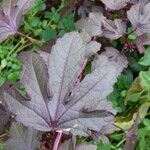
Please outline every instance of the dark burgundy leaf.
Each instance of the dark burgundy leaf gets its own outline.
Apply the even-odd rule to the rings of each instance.
[[[4,104],[3,106],[0,102],[0,129],[4,127],[5,124],[6,126],[6,122],[7,123],[9,119],[11,114],[4,106]]]
[[[44,62],[42,58],[39,54],[30,52],[23,53],[21,59],[24,65],[21,77],[21,81],[24,85],[28,94],[31,99],[30,101],[20,100],[19,96],[15,97],[13,93],[13,89],[5,93],[5,100],[7,104],[10,111],[16,115],[16,120],[22,123],[26,126],[32,127],[35,129],[42,131],[59,130],[63,130],[63,132],[70,132],[75,135],[82,135],[87,136],[89,129],[96,131],[100,131],[105,125],[112,124],[114,120],[114,116],[116,112],[112,107],[111,103],[106,100],[106,97],[112,92],[114,83],[116,82],[118,76],[121,72],[126,66],[122,62],[123,56],[114,50],[111,54],[111,59],[109,58],[110,54],[104,53],[101,56],[97,55],[96,58],[92,64],[92,73],[87,75],[81,82],[77,84],[78,78],[80,74],[84,60],[89,56],[89,49],[91,42],[84,41],[81,35],[77,32],[71,32],[58,39],[56,43],[52,48],[51,54],[49,55],[48,64]],[[101,45],[96,44],[94,51],[92,48],[92,52],[99,50]],[[121,67],[119,67],[121,63]]]
[[[4,149],[7,150],[36,150],[40,148],[40,144],[39,140],[40,141],[38,132],[30,128],[27,128],[22,125],[17,123],[13,123],[10,130],[10,138],[6,142],[4,146]]]

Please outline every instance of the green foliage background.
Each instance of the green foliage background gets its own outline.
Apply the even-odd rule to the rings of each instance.
[[[119,77],[117,82],[114,86],[113,92],[108,96],[108,100],[111,101],[114,107],[118,112],[115,123],[115,124],[121,128],[116,127],[116,131],[109,136],[110,144],[105,144],[100,140],[97,146],[97,150],[112,150],[110,149],[118,150],[122,150],[125,143],[126,136],[122,130],[128,131],[134,123],[135,116],[138,112],[142,118],[138,128],[136,150],[150,150],[150,108],[150,68],[150,46],[147,46],[143,57],[136,52],[132,53],[132,55],[129,53],[124,54],[128,57],[129,65],[128,69]],[[31,36],[34,42],[29,41],[26,37],[22,36],[10,37],[7,40],[0,44],[0,87],[4,84],[6,80],[10,81],[13,84],[20,79],[20,72],[22,64],[17,57],[20,51],[30,49],[37,48],[50,40],[54,40],[68,32],[75,30],[74,21],[74,12],[70,12],[69,16],[62,17],[61,12],[65,5],[65,1],[62,1],[58,8],[53,7],[49,10],[44,11],[46,7],[43,0],[37,0],[34,6],[26,15],[21,26],[20,31],[29,37]],[[121,47],[120,41],[113,41],[112,44],[115,47]],[[136,41],[136,36],[132,33],[128,38],[132,41]],[[85,74],[89,73],[91,65],[89,63],[85,70]],[[80,142],[87,140],[85,138],[81,138]],[[135,83],[135,79],[136,81],[138,77],[137,85]],[[2,149],[2,144],[0,144],[0,150]],[[128,31],[133,30],[129,28]],[[22,87],[21,90],[25,90]],[[88,142],[94,142],[88,140]],[[134,89],[138,89],[137,91]]]

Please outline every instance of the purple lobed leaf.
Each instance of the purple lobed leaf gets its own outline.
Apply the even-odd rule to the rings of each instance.
[[[123,36],[123,35],[126,31],[126,24],[120,19],[115,19],[114,21],[105,19],[103,22],[103,31],[104,29],[103,35],[107,38],[108,38],[112,40],[117,39]]]
[[[15,149],[16,150],[37,150],[40,146],[39,137],[38,132],[30,128],[27,128],[25,127],[21,124],[16,123],[14,122],[11,127],[10,130],[10,138],[5,142],[4,146],[5,150]]]
[[[14,35],[17,31],[21,22],[22,17],[25,12],[31,7],[34,1],[35,0],[5,0],[0,8],[0,42],[1,42],[6,39],[9,35]]]
[[[102,23],[105,17],[104,17],[102,13],[94,12],[93,12],[89,14],[89,17],[85,18],[82,19],[76,22],[76,27],[84,32],[87,32],[91,37],[94,36],[99,36],[101,35],[103,31],[102,30]]]
[[[137,35],[141,35],[145,33],[150,33],[150,3],[147,3],[144,1],[145,2],[141,1],[140,2],[132,6],[130,10],[127,13],[128,18],[132,25],[133,29]]]
[[[82,67],[82,64],[88,55],[87,46],[89,42],[83,40],[81,35],[77,32],[70,32],[72,33],[65,34],[62,38],[58,39],[56,43],[53,47],[50,55],[49,56],[48,64],[44,62],[42,58],[39,54],[30,52],[22,54],[21,59],[24,65],[22,73],[21,80],[25,87],[27,92],[31,99],[30,101],[23,100],[23,97],[15,96],[17,93],[12,89],[5,93],[5,100],[7,104],[10,111],[16,115],[16,120],[22,123],[26,126],[32,127],[35,129],[42,131],[58,130],[62,130],[65,132],[70,132],[75,135],[82,135],[87,136],[89,132],[89,129],[96,131],[100,131],[105,125],[112,124],[114,119],[116,112],[112,107],[111,103],[106,100],[106,97],[112,92],[114,83],[116,82],[118,76],[126,65],[122,64],[121,68],[118,69],[118,65],[123,57],[118,57],[118,53],[120,53],[115,50],[111,50],[113,51],[111,55],[106,52],[101,55],[97,55],[95,60],[92,65],[92,73],[87,75],[79,84],[76,84],[80,72]],[[101,45],[100,44],[94,48],[99,50]]]
[[[138,49],[138,50],[141,54],[144,53],[145,49],[144,47],[145,45],[149,45],[150,43],[150,38],[149,34],[144,34],[142,35],[137,37],[136,45]]]
[[[129,0],[101,0],[106,6],[108,8],[111,10],[118,10],[126,6],[127,2],[131,1]]]

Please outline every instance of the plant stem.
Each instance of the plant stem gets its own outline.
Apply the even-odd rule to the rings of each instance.
[[[79,80],[81,81],[82,80],[82,76],[86,66],[88,62],[88,58],[86,58],[83,63],[81,70],[79,74]]]
[[[21,44],[22,40],[20,40],[12,50],[8,53],[7,57],[8,57],[15,51],[17,47]]]
[[[138,29],[135,29],[129,33],[126,33],[128,36],[136,31]]]
[[[126,134],[126,131],[122,128],[115,124],[113,124],[114,126],[118,128],[122,131],[123,131],[124,134]]]
[[[62,135],[62,131],[61,131],[57,133],[57,136],[54,143],[53,150],[58,150],[59,145]]]
[[[61,0],[61,3],[59,7],[56,11],[58,13],[64,8],[65,4],[65,0]]]
[[[0,134],[0,139],[1,139],[7,136],[9,134],[5,133],[1,135]]]
[[[34,31],[34,29],[30,27],[28,23],[24,20],[24,24],[32,31]]]
[[[27,44],[23,46],[21,46],[21,47],[17,49],[16,53],[18,53],[24,49],[25,48],[31,45],[32,45],[32,43],[28,43],[30,44]]]
[[[17,31],[17,34],[24,37],[33,43],[36,43],[38,45],[40,41],[37,40],[29,36],[24,34],[24,33]]]
[[[127,140],[125,139],[124,139],[118,143],[116,147],[117,148]]]
[[[116,147],[112,145],[111,144],[111,149],[116,150]]]

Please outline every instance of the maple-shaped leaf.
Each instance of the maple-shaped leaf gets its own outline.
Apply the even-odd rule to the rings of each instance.
[[[14,122],[11,127],[10,130],[10,138],[5,142],[4,147],[5,150],[11,150],[9,149],[20,150],[37,150],[40,146],[39,137],[38,132],[31,128],[27,128],[25,127],[21,124],[19,124]]]
[[[127,2],[131,1],[129,0],[101,0],[105,5],[105,6],[111,10],[118,10],[126,6],[127,4]]]
[[[107,38],[108,38],[112,40],[117,39],[123,36],[123,35],[126,31],[126,24],[120,19],[115,19],[114,21],[105,19],[103,22],[103,31],[104,29],[103,35]]]
[[[13,34],[17,33],[17,31],[21,22],[22,17],[25,12],[31,7],[34,1],[35,0],[5,0],[2,5],[1,7],[0,5],[0,42],[1,42],[6,39],[9,35],[15,35]]]
[[[137,35],[141,35],[145,33],[150,33],[150,3],[146,3],[141,1],[141,2],[138,3],[132,6],[131,8],[127,13],[128,18],[132,25],[133,29]]]
[[[30,52],[22,54],[21,59],[24,65],[21,77],[21,81],[24,85],[29,96],[31,100],[27,101],[20,96],[12,89],[5,93],[5,100],[7,104],[10,111],[16,115],[16,120],[22,123],[26,126],[29,126],[41,131],[59,130],[63,130],[65,132],[69,131],[75,135],[83,135],[87,136],[90,129],[96,131],[100,131],[101,128],[108,124],[113,123],[114,116],[116,112],[112,107],[111,103],[106,100],[106,97],[112,92],[114,83],[116,82],[118,76],[124,68],[118,70],[118,65],[114,65],[119,62],[114,61],[105,55],[97,55],[97,56],[92,65],[92,73],[87,75],[81,82],[77,84],[78,78],[79,77],[84,60],[87,56],[86,45],[81,36],[78,32],[70,32],[72,33],[65,34],[62,38],[58,39],[56,43],[52,48],[51,54],[49,56],[48,64],[36,53],[32,53]]]
[[[93,12],[89,14],[89,17],[85,18],[82,19],[76,22],[76,26],[77,28],[82,30],[82,31],[86,32],[91,36],[99,36],[101,35],[103,31],[102,30],[102,23],[105,17],[104,17],[102,13]]]

